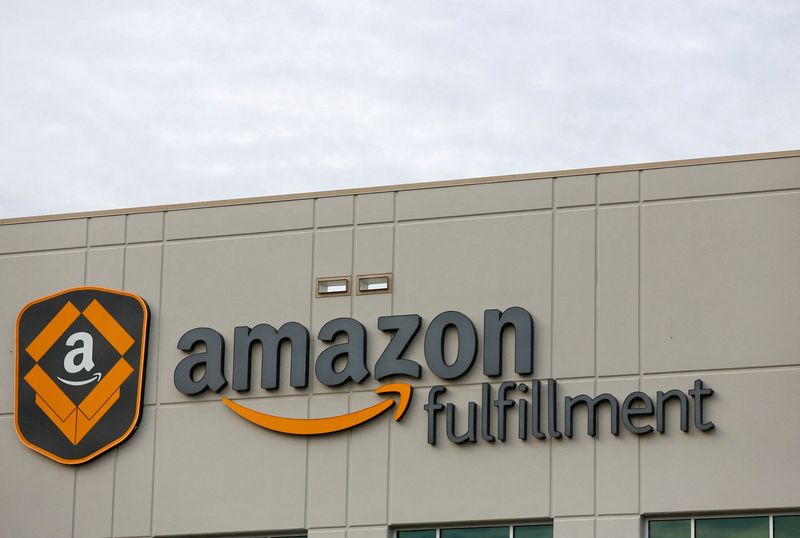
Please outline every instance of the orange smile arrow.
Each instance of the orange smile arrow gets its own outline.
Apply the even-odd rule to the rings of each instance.
[[[335,432],[351,428],[374,418],[386,411],[395,403],[393,399],[388,399],[364,409],[343,415],[325,418],[305,419],[279,417],[255,411],[238,404],[225,397],[221,398],[226,406],[243,418],[266,429],[294,435],[317,435]],[[409,384],[398,383],[384,385],[374,390],[375,394],[397,393],[400,398],[394,416],[394,421],[399,421],[404,414],[411,400],[412,388]]]

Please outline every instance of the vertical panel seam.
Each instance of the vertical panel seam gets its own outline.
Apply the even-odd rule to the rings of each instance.
[[[110,534],[113,538],[115,535],[115,528],[114,524],[116,493],[116,481],[118,457],[119,446],[115,447],[113,456],[114,458],[112,476],[111,510]],[[128,216],[127,214],[123,216],[124,221],[123,242],[122,278],[122,289],[126,291],[126,265],[128,242],[127,232],[128,230]],[[143,392],[140,397],[144,398]]]
[[[554,358],[556,345],[554,325],[555,319],[555,290],[556,280],[555,276],[556,260],[555,238],[556,218],[555,203],[557,183],[555,178],[551,178],[551,268],[550,290],[551,294],[550,313],[550,377],[555,379],[554,370]],[[554,486],[553,437],[548,437],[549,459],[549,508],[551,519],[554,515],[554,498],[553,494]]]
[[[350,317],[355,318],[354,313],[355,291],[353,288],[357,286],[356,277],[356,268],[355,264],[356,256],[356,238],[358,222],[357,217],[357,211],[356,196],[352,196],[352,221],[351,244],[351,266]],[[350,496],[350,471],[351,467],[352,429],[347,432],[346,444],[345,491],[345,509],[344,518],[346,532],[348,533],[349,526]],[[353,389],[353,383],[349,383],[349,390],[346,396],[347,402],[347,412],[350,412]]]
[[[155,515],[155,483],[157,459],[156,457],[157,445],[157,425],[159,412],[159,379],[158,377],[159,369],[157,364],[154,370],[154,392],[155,398],[153,414],[153,444],[151,482],[150,534],[154,534],[153,532]],[[162,309],[164,292],[166,245],[166,210],[162,214],[162,232],[161,245],[160,268],[159,294],[158,305],[158,343],[157,348],[160,356],[163,347],[160,341],[163,334],[162,327],[164,318]]]
[[[316,293],[315,267],[317,224],[316,214],[317,198],[312,198],[312,205],[311,253],[311,265],[310,278],[311,288],[309,298],[309,313],[308,326],[312,328],[313,324],[314,298]],[[304,525],[307,530],[309,526],[309,515],[308,511],[309,491],[309,439],[306,435],[305,442],[305,458]],[[310,417],[310,402],[313,394],[314,376],[309,374],[309,392],[306,396],[306,418]],[[309,338],[309,348],[310,357],[315,357],[315,346],[316,340],[313,338]]]
[[[641,271],[642,261],[642,209],[643,205],[642,188],[642,171],[639,169],[637,178],[638,196],[637,219],[637,332],[637,340],[638,378],[637,380],[638,390],[642,391],[642,333],[641,329],[642,325],[641,321],[642,285],[642,275]],[[637,477],[638,489],[637,494],[638,510],[641,515],[642,509],[642,484],[641,461],[641,445],[642,441],[641,436],[637,436]]]
[[[75,466],[73,474],[73,492],[72,521],[71,536],[74,538],[75,534],[76,522],[77,492],[77,477],[79,466]],[[90,218],[86,218],[85,235],[85,250],[84,261],[83,284],[85,287],[87,284],[89,251],[90,247],[89,242],[89,232]]]
[[[598,187],[598,174],[594,174],[594,192],[595,196],[594,219],[594,269],[593,274],[594,278],[593,313],[593,348],[594,396],[596,397],[598,393],[598,378],[597,351],[598,333],[597,329],[598,309],[597,303],[598,291],[598,244],[599,230],[598,232],[599,218]],[[598,468],[597,437],[592,437],[593,449],[593,486],[594,530],[595,535],[597,534],[598,498],[599,481],[598,478]]]
[[[390,314],[395,315],[395,295],[398,289],[397,268],[397,247],[398,201],[398,194],[395,190],[392,194],[393,198],[392,255],[392,284],[392,292],[390,295]],[[391,437],[393,421],[389,421],[387,428],[387,434],[386,489],[386,506],[385,521],[388,526],[392,520],[391,515]]]

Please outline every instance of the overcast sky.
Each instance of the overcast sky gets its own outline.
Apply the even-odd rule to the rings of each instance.
[[[446,1],[96,2],[5,0],[0,7],[0,217],[7,217],[251,196],[800,148],[800,1],[593,1],[574,2]]]

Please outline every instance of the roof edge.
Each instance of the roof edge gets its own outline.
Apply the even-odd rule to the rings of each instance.
[[[618,165],[492,176],[414,183],[395,184],[382,186],[355,188],[229,199],[100,210],[0,219],[0,225],[40,222],[96,217],[204,208],[221,207],[270,202],[300,200],[341,196],[427,189],[447,187],[542,179],[592,174],[650,170],[656,169],[786,158],[800,157],[800,150],[779,151],[744,154]]]

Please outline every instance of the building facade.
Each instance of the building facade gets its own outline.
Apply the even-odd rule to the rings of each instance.
[[[341,538],[436,537],[687,538],[800,536],[800,172],[800,152],[785,152],[298,195],[0,221],[0,484],[0,535],[9,537],[294,536]],[[125,291],[140,297],[150,310],[137,430],[124,441],[77,465],[56,462],[26,445],[21,413],[65,443],[40,408],[24,409],[32,347],[17,345],[29,321],[19,313],[35,300],[82,287]],[[101,416],[91,427],[100,436],[110,427]],[[136,396],[122,384],[120,401]]]

